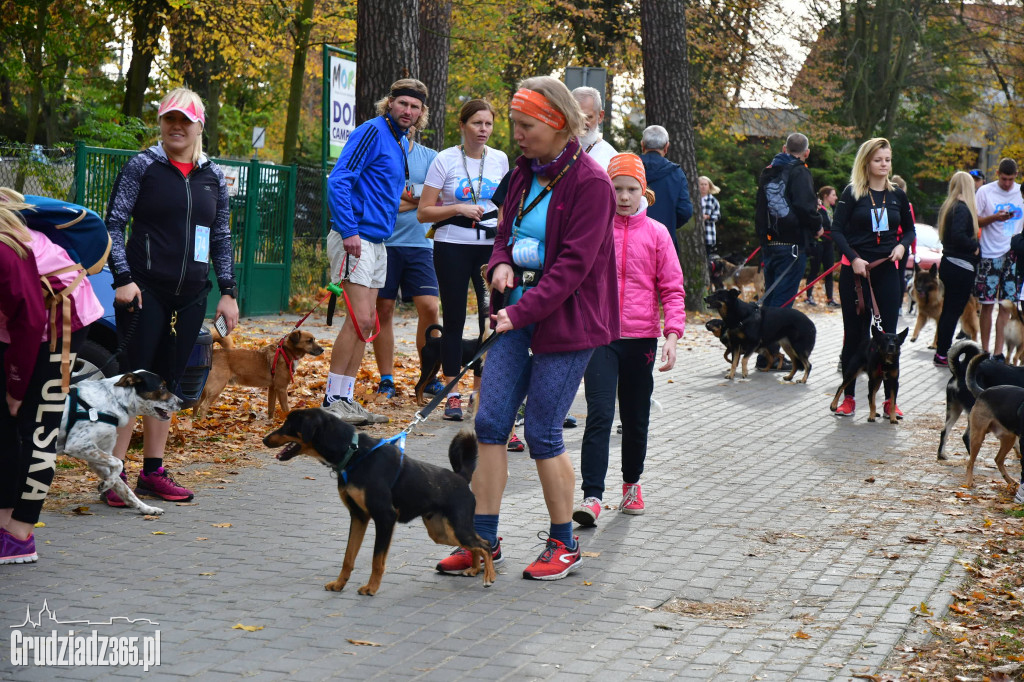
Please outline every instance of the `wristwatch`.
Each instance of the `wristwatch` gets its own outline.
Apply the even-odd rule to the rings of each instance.
[[[222,296],[227,295],[234,299],[237,299],[237,285],[233,285],[229,287],[222,287],[220,290]]]

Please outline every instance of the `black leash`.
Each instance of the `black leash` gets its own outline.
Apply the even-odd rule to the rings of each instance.
[[[793,245],[794,254],[794,258],[781,274],[776,277],[771,287],[766,290],[764,294],[755,301],[755,305],[760,305],[760,302],[764,300],[781,281],[799,259],[798,249],[797,245]]]
[[[495,332],[482,343],[474,356],[450,382],[446,385],[442,391],[438,392],[430,402],[415,414],[415,421],[410,425],[409,430],[418,423],[426,420],[430,413],[445,399],[447,395],[458,383],[461,379],[478,360],[488,351],[490,347],[503,332]]]
[[[76,384],[93,376],[101,373],[112,362],[124,354],[128,344],[138,325],[139,316],[134,300],[126,303],[114,303],[114,308],[124,308],[130,313],[130,319],[124,336],[111,357],[98,368],[87,374],[73,377],[69,383]]]

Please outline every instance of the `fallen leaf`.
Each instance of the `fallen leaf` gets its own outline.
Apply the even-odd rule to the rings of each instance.
[[[209,539],[210,538],[204,537],[198,537],[197,536],[196,541],[205,541]]]
[[[804,639],[811,639],[811,635],[799,630],[792,635],[793,638]]]
[[[316,478],[312,476],[305,476],[304,478],[307,480],[316,480]]]
[[[232,527],[232,523],[214,523],[209,525],[213,526],[211,527],[224,528],[228,528]]]
[[[870,483],[874,483],[876,479],[873,477],[869,477],[865,479],[865,482]]]
[[[146,520],[159,520],[161,517],[158,515],[145,515],[142,517]]]
[[[599,557],[601,553],[599,552],[581,552],[581,556],[586,557],[594,558]]]
[[[205,572],[198,574],[201,576],[212,576],[216,574],[213,572]]]
[[[359,646],[364,646],[379,647],[383,645],[373,642],[361,640],[347,639],[348,642],[354,645]]]
[[[925,544],[929,542],[928,539],[916,536],[908,536],[903,540],[910,544]]]
[[[153,531],[152,534],[155,535],[167,535],[168,533],[161,531]]]
[[[78,515],[93,515],[95,514],[89,511],[90,507],[88,506],[81,506],[75,507],[72,511]]]
[[[264,626],[260,626],[244,625],[239,623],[231,627],[234,629],[240,629],[248,632],[252,632],[264,629]]]
[[[583,581],[582,585],[583,584],[585,586],[591,586],[592,584],[592,582],[588,581]]]
[[[46,524],[45,523],[40,521],[41,522],[36,522],[34,525],[35,528],[41,528],[46,526]]]

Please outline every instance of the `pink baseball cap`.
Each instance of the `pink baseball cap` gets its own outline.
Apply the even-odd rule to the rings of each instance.
[[[195,104],[191,102],[185,103],[179,103],[167,102],[160,105],[158,112],[158,118],[172,111],[177,111],[183,113],[191,122],[202,122],[205,126],[205,115],[196,109]]]

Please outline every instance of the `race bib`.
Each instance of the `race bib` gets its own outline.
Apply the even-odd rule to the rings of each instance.
[[[210,228],[206,226],[196,225],[195,232],[194,255],[194,260],[198,262],[209,263],[210,239]]]
[[[888,212],[885,206],[876,208],[872,206],[871,210],[871,219],[873,232],[884,232],[889,230]]]
[[[512,254],[513,260],[519,267],[531,269],[538,269],[543,267],[544,255],[543,243],[533,237],[521,237],[514,242],[512,249]]]

